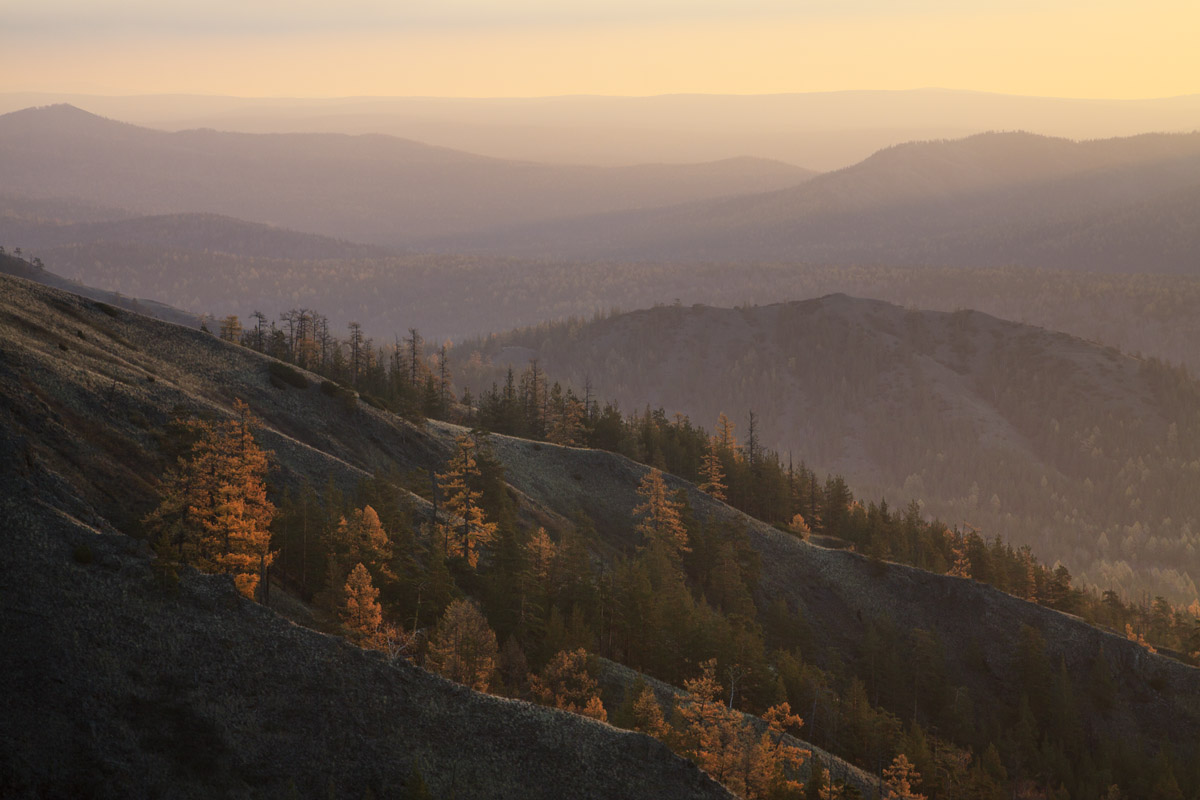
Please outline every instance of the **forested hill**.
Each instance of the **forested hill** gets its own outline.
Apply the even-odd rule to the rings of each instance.
[[[40,198],[66,198],[148,214],[213,213],[366,243],[400,246],[419,236],[483,231],[500,226],[573,215],[642,208],[794,186],[812,176],[812,172],[780,162],[743,158],[691,165],[651,165],[609,168],[561,166],[493,159],[388,136],[317,134],[237,134],[200,130],[166,133],[108,120],[68,105],[23,110],[0,116],[0,178],[6,192]]]
[[[475,247],[514,254],[566,257],[757,262],[778,260],[863,265],[1022,266],[1107,271],[1146,271],[1195,274],[1197,245],[1194,210],[1200,185],[1200,133],[1077,142],[1022,133],[989,133],[951,141],[915,142],[886,148],[852,167],[824,174],[799,187],[745,197],[695,203],[636,214],[614,213],[527,227],[471,240]],[[459,240],[445,240],[443,247],[462,247]]]
[[[756,413],[758,442],[823,473],[842,473],[861,496],[886,498],[896,506],[917,498],[928,514],[1032,547],[1043,559],[1064,561],[1079,580],[1135,598],[1162,595],[1183,606],[1195,601],[1200,573],[1200,491],[1200,386],[1184,372],[1065,335],[972,312],[926,312],[834,294],[817,300],[733,309],[665,306],[585,323],[566,323],[525,329],[454,350],[461,380],[477,397],[495,382],[502,387],[509,364],[519,373],[536,357],[549,382],[561,381],[581,397],[588,382],[594,397],[617,401],[626,412],[648,407],[683,413],[711,431],[723,412],[735,423],[740,444],[746,442],[749,411]]]
[[[155,539],[159,560],[116,531],[145,536],[172,480],[167,468],[204,426],[261,417],[258,443],[274,452],[269,492],[281,512],[271,531],[281,576],[271,596],[293,587],[292,614],[310,592],[336,591],[339,532],[370,519],[391,556],[372,567],[392,623],[427,622],[464,595],[480,603],[508,652],[499,656],[506,690],[518,694],[528,666],[549,682],[554,653],[580,648],[633,663],[664,679],[693,679],[711,657],[721,668],[705,672],[717,695],[756,711],[785,698],[808,719],[802,732],[883,780],[883,764],[910,752],[938,797],[969,783],[989,797],[1005,797],[1017,786],[1095,795],[1111,784],[1140,797],[1164,781],[1187,793],[1200,785],[1193,756],[1200,741],[1200,672],[1127,639],[964,578],[939,575],[816,546],[750,518],[670,476],[654,508],[676,508],[691,546],[670,556],[648,530],[642,505],[656,473],[616,454],[505,437],[474,437],[456,424],[402,420],[370,398],[232,343],[5,276],[0,279],[0,446],[7,465],[2,487],[17,545],[4,550],[5,584],[20,588],[1,611],[6,640],[0,671],[9,695],[27,698],[0,722],[5,781],[54,781],[55,790],[132,783],[151,792],[176,781],[194,792],[238,791],[255,780],[264,795],[342,791],[384,793],[406,783],[416,761],[437,796],[511,796],[522,780],[535,782],[526,797],[587,781],[579,796],[717,796],[715,789],[647,739],[515,703],[484,699],[281,624],[236,595],[229,579],[170,578],[169,539]],[[481,540],[478,563],[438,549],[443,529],[428,527],[429,505],[408,491],[428,492],[431,471],[452,474],[470,447],[480,447],[479,489],[496,537]],[[637,726],[643,704],[625,714],[620,697],[605,697],[611,720]],[[104,657],[80,663],[69,657],[81,641]],[[328,748],[319,758],[306,756],[314,735]],[[440,477],[442,522],[452,480]],[[524,755],[531,739],[540,749],[530,768]],[[531,553],[550,557],[546,572]]]

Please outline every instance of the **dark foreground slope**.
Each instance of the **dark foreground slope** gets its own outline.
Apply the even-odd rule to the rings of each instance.
[[[0,796],[341,797],[396,796],[417,763],[434,797],[729,797],[723,789],[654,740],[559,712],[473,693],[414,667],[389,663],[333,638],[298,627],[238,595],[228,580],[186,572],[175,589],[159,582],[143,545],[115,531],[109,519],[132,517],[151,487],[157,462],[143,446],[147,416],[169,398],[195,407],[217,407],[236,391],[261,408],[270,403],[246,384],[261,383],[265,373],[239,372],[249,361],[232,350],[224,382],[203,354],[227,349],[208,337],[4,276],[0,347],[0,510],[3,520],[0,680]],[[274,429],[270,437],[295,470],[353,479],[354,466],[308,448]]]
[[[729,797],[719,786],[653,739],[526,703],[479,695],[408,664],[389,665],[381,656],[294,625],[238,595],[229,581],[188,573],[174,592],[165,592],[133,539],[99,532],[36,500],[4,502],[5,541],[0,562],[0,583],[6,587],[0,627],[0,688],[6,708],[0,722],[0,792],[5,796],[340,797],[397,796],[417,764],[436,797]]]

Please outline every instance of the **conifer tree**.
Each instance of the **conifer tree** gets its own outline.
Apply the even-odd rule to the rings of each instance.
[[[726,492],[727,486],[724,471],[718,451],[719,443],[716,437],[712,437],[705,455],[701,470],[701,475],[703,479],[698,488],[717,500],[723,501],[727,499]]]
[[[722,412],[719,416],[716,428],[717,430],[717,435],[716,439],[722,451],[734,454],[737,452],[737,442],[734,434],[735,424]]]
[[[918,783],[921,777],[903,752],[895,757],[890,766],[884,769],[884,779],[886,784],[896,798],[900,800],[925,800],[925,795],[915,792],[913,784]]]
[[[636,491],[645,501],[634,509],[634,514],[642,518],[636,525],[637,532],[643,534],[649,547],[662,547],[677,562],[682,553],[689,552],[688,533],[682,518],[680,503],[669,497],[662,472],[652,468],[642,479]]]
[[[599,697],[597,683],[588,672],[588,654],[582,647],[574,650],[563,650],[556,654],[539,675],[530,676],[531,690],[535,698],[544,704],[607,722],[607,714]]]
[[[633,702],[632,711],[634,729],[659,739],[664,739],[669,735],[670,729],[664,718],[661,708],[652,690],[648,687],[644,687]]]
[[[450,514],[459,518],[461,526],[454,537],[447,536],[447,554],[462,556],[473,569],[477,565],[480,547],[491,540],[496,530],[496,524],[487,521],[479,503],[483,493],[473,488],[472,483],[480,478],[481,473],[475,455],[475,442],[468,434],[457,438],[456,442],[458,449],[447,465],[447,472],[437,475],[447,493],[446,508]]]
[[[219,336],[222,340],[233,343],[238,343],[242,335],[242,326],[239,319],[236,315],[229,315],[221,321],[219,329]]]
[[[449,679],[479,691],[487,691],[496,666],[498,649],[496,637],[479,608],[470,600],[456,600],[448,606],[429,645],[428,654],[428,664],[435,671]]]
[[[372,583],[370,573],[360,561],[351,571],[345,583],[339,616],[350,638],[362,646],[378,646],[382,624],[382,609],[377,601],[379,593]]]
[[[240,593],[252,598],[275,555],[270,551],[270,523],[276,510],[266,496],[265,481],[269,455],[256,444],[254,434],[260,424],[244,402],[235,400],[235,418],[216,424],[193,420],[186,427],[196,437],[187,458],[183,458],[165,475],[160,505],[144,519],[151,533],[165,542],[164,552],[178,555],[180,560],[204,571],[232,575]]]

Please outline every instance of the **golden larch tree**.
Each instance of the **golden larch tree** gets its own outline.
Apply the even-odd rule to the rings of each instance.
[[[189,454],[165,474],[161,489],[161,504],[144,519],[147,529],[159,540],[160,552],[170,558],[176,558],[205,572],[230,574],[242,595],[253,597],[274,556],[270,550],[269,526],[276,510],[266,495],[265,478],[269,465],[269,453],[258,446],[254,437],[260,423],[244,402],[235,400],[235,417],[217,424],[193,419],[185,425],[195,438]]]
[[[913,784],[918,783],[921,777],[917,770],[909,761],[904,753],[900,753],[894,759],[890,766],[884,769],[884,779],[886,784],[896,798],[900,800],[926,800],[926,796],[916,792],[913,788]]]
[[[352,640],[365,647],[377,646],[380,642],[380,634],[382,627],[382,609],[378,601],[379,591],[373,586],[370,573],[360,561],[351,571],[346,581],[342,595],[342,603],[339,613],[343,626]]]
[[[472,488],[472,482],[478,480],[481,474],[475,456],[475,443],[469,434],[456,438],[457,450],[448,463],[446,472],[437,475],[447,493],[446,510],[453,516],[458,517],[460,527],[452,537],[447,530],[447,554],[463,557],[472,568],[477,565],[480,547],[491,540],[496,530],[496,524],[487,522],[483,509],[478,505],[483,493]]]
[[[660,705],[651,688],[645,687],[635,700],[632,707],[634,729],[664,741],[670,733],[670,727],[666,722]]]
[[[722,451],[732,454],[735,458],[738,451],[736,438],[734,434],[735,424],[722,412],[719,416],[716,428],[717,432],[716,441]]]
[[[971,564],[967,551],[965,538],[960,532],[947,530],[944,534],[950,544],[951,554],[955,560],[948,573],[952,576],[972,578]]]
[[[669,496],[662,472],[657,469],[652,469],[642,478],[636,493],[645,500],[634,509],[634,515],[641,517],[635,529],[644,536],[649,546],[662,545],[673,559],[678,559],[682,553],[689,552],[688,533],[683,522],[680,504]]]
[[[725,475],[718,450],[718,440],[713,437],[705,454],[701,469],[702,483],[697,488],[716,499],[724,502],[727,498],[725,491],[728,487],[725,481]]]
[[[563,650],[556,654],[543,670],[541,675],[530,675],[530,684],[533,695],[544,704],[607,722],[607,714],[599,697],[597,684],[588,671],[588,654],[582,647],[574,650]]]
[[[734,793],[748,800],[760,800],[789,793],[794,794],[803,787],[794,777],[809,755],[809,751],[785,742],[784,735],[788,729],[798,729],[802,722],[786,702],[767,710],[763,716],[768,728],[760,736],[743,715],[730,709],[721,701],[722,687],[716,679],[716,660],[704,662],[700,677],[684,682],[688,696],[677,709],[681,727],[675,739],[678,752],[689,758]]]

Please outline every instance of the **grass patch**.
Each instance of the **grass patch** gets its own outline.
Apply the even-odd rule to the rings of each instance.
[[[122,310],[109,304],[97,301],[95,305],[97,309],[106,315],[112,318],[120,318],[124,313]]]

